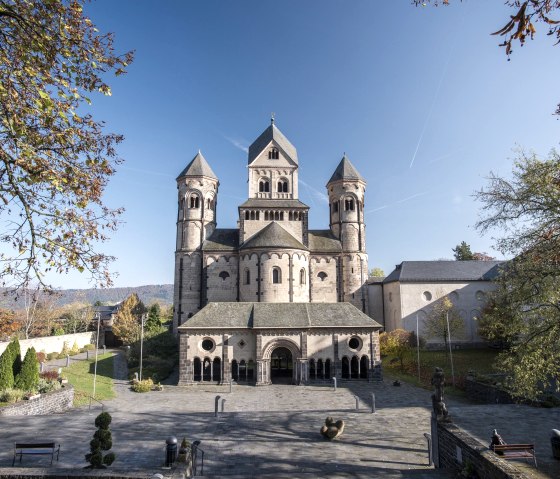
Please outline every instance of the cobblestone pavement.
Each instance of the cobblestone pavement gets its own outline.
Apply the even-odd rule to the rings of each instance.
[[[405,384],[395,388],[389,380],[382,384],[360,383],[344,383],[335,391],[329,386],[289,386],[277,385],[266,387],[234,386],[230,394],[228,386],[166,387],[164,391],[139,394],[130,391],[124,362],[120,356],[116,364],[116,381],[117,398],[106,402],[105,409],[112,414],[113,449],[118,457],[111,470],[142,471],[148,476],[156,472],[165,473],[161,468],[164,458],[165,439],[170,435],[201,441],[201,447],[205,452],[204,474],[210,477],[252,477],[299,478],[323,477],[342,478],[416,478],[451,477],[443,471],[436,471],[428,467],[427,444],[423,434],[429,432],[430,392]],[[95,428],[92,422],[101,409],[96,406],[91,412],[86,408],[48,416],[2,418],[0,437],[0,467],[11,466],[13,441],[50,438],[61,444],[60,462],[52,467],[79,469],[85,465],[84,455]],[[538,410],[521,406],[473,406],[451,398],[449,408],[457,423],[471,432],[486,444],[492,429],[496,426],[509,442],[535,440],[543,441],[541,434],[548,435],[552,423],[559,424],[558,410]],[[345,430],[339,441],[325,441],[318,434],[326,416],[346,420]],[[45,456],[24,457],[22,467],[27,468],[49,465]],[[214,402],[217,394],[225,400],[225,412],[214,418]],[[550,452],[550,441],[536,452],[541,463]],[[377,413],[371,414],[371,393],[376,397]],[[359,410],[355,409],[357,395]]]

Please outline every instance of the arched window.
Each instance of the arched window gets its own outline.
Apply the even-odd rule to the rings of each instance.
[[[212,208],[212,201],[209,197],[207,200],[206,207],[209,210],[213,209]]]
[[[345,198],[345,210],[348,211],[353,211],[354,209],[354,202],[353,198]]]
[[[279,180],[277,186],[277,191],[280,192],[288,192],[288,182],[285,180]]]
[[[256,211],[256,220],[259,220],[259,211]]]
[[[219,277],[224,281],[230,276],[228,272],[224,271],[222,271],[219,273]]]
[[[272,148],[269,150],[268,157],[270,159],[279,159],[279,152],[277,148]]]
[[[318,278],[322,281],[323,281],[329,276],[324,272],[322,271],[317,274]]]
[[[251,279],[250,271],[249,269],[245,269],[245,284],[250,284],[250,277]]]
[[[306,277],[305,270],[303,267],[300,271],[300,284],[302,285],[306,283]]]
[[[247,211],[245,211],[245,220],[249,220],[250,218],[250,213],[247,209]]]
[[[189,206],[192,209],[196,209],[200,207],[200,203],[199,196],[194,194],[192,196],[191,194]]]
[[[278,221],[280,220],[280,214],[277,210],[275,213],[274,211],[274,219]]]
[[[274,267],[272,270],[272,280],[273,284],[278,284],[282,282],[281,273],[281,269],[277,267]]]
[[[293,213],[291,210],[289,213],[289,221],[292,221],[293,219]]]
[[[250,218],[251,220],[255,220],[255,213],[256,212],[252,211],[250,213]]]
[[[283,221],[284,219],[284,212],[280,212],[280,221]]]
[[[267,180],[260,180],[259,183],[259,192],[269,192],[270,188],[269,183]]]

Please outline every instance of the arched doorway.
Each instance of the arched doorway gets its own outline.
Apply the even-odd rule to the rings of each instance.
[[[361,357],[360,362],[360,378],[363,379],[367,379],[368,375],[368,367],[369,363],[368,360],[368,356],[365,355]]]
[[[291,384],[293,377],[293,359],[291,351],[287,348],[283,347],[277,347],[272,351],[270,364],[271,370],[271,380],[273,384]]]
[[[342,374],[341,374],[343,379],[350,379],[350,364],[348,359],[345,355],[342,359]]]
[[[351,370],[351,379],[355,379],[359,378],[359,361],[357,357],[353,356],[351,360],[350,368]]]

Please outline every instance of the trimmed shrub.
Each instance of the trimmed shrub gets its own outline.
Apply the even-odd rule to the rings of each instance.
[[[56,390],[60,389],[62,387],[59,381],[55,380],[56,381],[50,381],[46,379],[40,377],[37,389],[39,393],[47,393]]]
[[[7,390],[13,388],[14,384],[13,367],[13,363],[10,350],[6,349],[0,356],[0,391]]]
[[[95,345],[93,344],[88,344],[83,347],[84,350],[90,350],[90,351],[95,349]]]
[[[59,355],[59,359],[61,358],[60,356],[65,357],[69,354],[70,350],[69,346],[67,341],[64,341],[62,349],[60,354]]]
[[[15,379],[15,384],[17,388],[27,391],[31,391],[36,389],[39,382],[39,364],[37,360],[37,355],[35,349],[32,347],[27,350],[22,366],[20,374]]]
[[[140,381],[136,382],[132,385],[132,389],[134,392],[143,393],[151,391],[154,385],[152,379],[147,379]]]
[[[52,352],[47,354],[47,360],[51,361],[52,360],[58,359],[58,353],[56,352]]]
[[[80,351],[80,349],[76,341],[75,341],[70,351],[70,355],[77,355]]]
[[[12,359],[12,363],[13,375],[15,379],[20,372],[22,365],[20,344],[18,339],[13,339],[5,350],[9,350]]]
[[[112,464],[116,458],[116,456],[112,451],[104,456],[103,455],[102,451],[107,451],[111,449],[112,445],[112,435],[109,426],[112,420],[110,413],[104,412],[99,414],[95,420],[95,425],[98,429],[94,434],[93,438],[90,442],[90,450],[91,452],[85,455],[86,460],[90,463],[90,468],[104,468],[104,467]]]

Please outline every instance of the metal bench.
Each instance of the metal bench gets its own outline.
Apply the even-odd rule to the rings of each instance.
[[[14,448],[14,455],[12,465],[13,467],[18,456],[21,464],[23,455],[51,455],[51,466],[53,462],[55,453],[57,456],[57,461],[59,460],[60,444],[57,447],[54,441],[46,441],[44,442],[16,442]]]
[[[533,459],[536,469],[537,467],[537,463],[534,446],[533,444],[505,444],[497,445],[491,445],[492,450],[503,458],[506,459]]]

